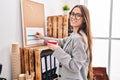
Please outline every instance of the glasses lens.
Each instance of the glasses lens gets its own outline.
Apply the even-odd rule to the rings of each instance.
[[[80,13],[76,13],[76,19],[79,20],[82,16]]]

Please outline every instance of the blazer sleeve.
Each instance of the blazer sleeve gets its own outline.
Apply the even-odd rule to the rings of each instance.
[[[87,59],[87,55],[85,50],[84,47],[84,43],[81,37],[77,37],[79,38],[74,38],[73,43],[74,43],[72,53],[72,58],[70,54],[66,53],[63,49],[59,47],[55,50],[53,54],[58,60],[61,64],[70,70],[74,72],[76,72],[80,71],[81,68],[85,63]]]
[[[66,41],[68,38],[69,37],[63,38],[57,38],[45,37],[44,41],[45,43],[49,40],[54,40],[58,42],[58,46],[59,45],[63,46]]]

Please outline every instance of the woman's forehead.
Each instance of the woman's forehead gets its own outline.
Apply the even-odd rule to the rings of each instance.
[[[79,7],[77,7],[73,9],[72,12],[79,13],[81,13],[81,11]]]

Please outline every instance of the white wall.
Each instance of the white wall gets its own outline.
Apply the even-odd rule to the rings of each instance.
[[[22,42],[21,33],[21,22],[20,7],[20,1],[18,0],[1,0],[0,3],[0,35],[1,33],[0,40],[0,63],[4,64],[3,65],[3,69],[1,74],[0,77],[4,77],[8,79],[6,80],[11,80],[11,44],[14,42],[19,42],[20,46]]]
[[[71,9],[76,5],[83,4],[84,4],[84,0],[68,0],[70,1],[66,0],[65,1],[65,3],[69,5]]]
[[[4,64],[3,65],[3,69],[1,74],[0,77],[4,77],[8,79],[6,80],[12,80],[11,75],[12,77],[11,72],[11,45],[12,43],[17,42],[18,42],[21,48],[22,44],[22,34],[21,17],[20,0],[0,0],[0,35],[1,33],[0,40],[0,63]],[[52,15],[56,15],[63,14],[62,9],[62,7],[65,3],[71,6],[72,6],[79,3],[79,0],[71,0],[67,2],[67,0],[66,1],[64,0],[33,0],[39,2],[44,3],[45,7],[45,19],[46,21],[46,17]]]

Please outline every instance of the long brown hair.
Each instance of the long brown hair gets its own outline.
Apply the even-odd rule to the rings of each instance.
[[[80,8],[80,9],[82,13],[82,15],[85,21],[80,27],[78,30],[78,34],[80,29],[81,30],[82,29],[87,36],[88,40],[88,47],[90,55],[90,60],[88,68],[88,74],[87,78],[88,76],[88,80],[93,80],[93,76],[92,65],[92,36],[91,32],[90,19],[89,11],[85,5],[76,5],[76,7],[75,5],[71,11],[71,13],[73,9],[77,7]]]

